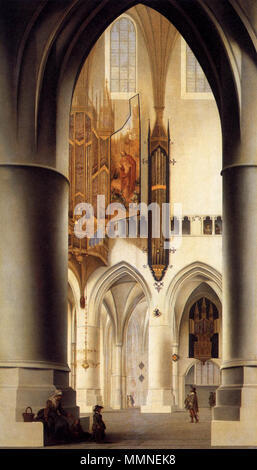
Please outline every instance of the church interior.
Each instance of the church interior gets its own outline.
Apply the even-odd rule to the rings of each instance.
[[[1,78],[2,129],[0,134],[1,222],[0,275],[1,328],[0,335],[0,447],[42,447],[44,442],[42,422],[23,423],[23,412],[28,406],[37,412],[56,389],[62,390],[64,407],[90,427],[94,405],[100,405],[121,431],[125,415],[129,425],[129,440],[133,435],[133,424],[143,434],[149,423],[170,417],[179,423],[189,421],[184,402],[192,387],[196,387],[200,411],[211,446],[257,446],[257,298],[256,281],[257,241],[256,127],[253,122],[257,107],[256,39],[255,32],[257,13],[255,2],[238,0],[142,1],[29,1],[26,7],[16,0],[2,3]],[[156,236],[152,213],[146,226],[138,207],[152,203],[169,204],[168,221],[169,233]],[[83,202],[91,206],[93,234],[80,236],[86,226],[79,223],[84,212],[77,209]],[[184,448],[194,429],[185,432]],[[112,232],[98,231],[108,225]],[[103,207],[99,206],[99,194],[103,199]],[[134,216],[128,209],[136,205]]]
[[[143,5],[137,5],[118,18],[102,35],[90,53],[81,71],[73,96],[70,120],[70,155],[69,268],[80,287],[78,299],[74,282],[70,281],[69,315],[77,316],[76,304],[84,302],[83,319],[77,320],[84,325],[85,333],[70,317],[70,338],[76,338],[79,348],[74,341],[70,347],[69,365],[74,371],[74,378],[81,411],[90,413],[93,405],[99,402],[114,409],[121,409],[127,406],[127,397],[132,395],[136,405],[146,412],[154,408],[156,413],[184,407],[185,391],[189,383],[197,385],[203,394],[203,405],[208,406],[209,391],[218,387],[222,351],[221,346],[222,329],[221,286],[222,193],[220,172],[222,155],[220,125],[217,106],[201,67],[181,36],[168,20],[157,12]],[[167,249],[158,246],[159,239],[150,239],[153,261],[148,263],[148,238],[120,238],[117,229],[117,238],[99,239],[77,238],[74,229],[76,203],[90,201],[97,213],[96,194],[106,195],[106,202],[152,202],[148,198],[149,145],[169,147],[169,182],[165,182],[166,160],[160,161],[160,170],[153,168],[155,179],[152,185],[154,200],[166,201],[164,186],[169,185],[169,204],[181,203],[182,209],[178,222],[182,238],[181,244],[177,249],[179,233],[173,237],[168,255],[168,266],[164,268]],[[140,167],[134,176],[135,182],[131,189],[121,191],[120,160],[123,151],[137,162],[140,153]],[[204,317],[211,325],[193,342],[197,315],[200,322]],[[211,351],[213,335],[217,335],[220,353]],[[151,380],[154,384],[155,398],[147,401]],[[173,286],[175,279],[180,284],[175,294]],[[158,308],[161,314],[156,318],[153,311]],[[182,281],[181,274],[188,274],[188,279]],[[137,120],[132,109],[139,109]],[[180,357],[176,365],[172,354]],[[210,312],[210,308],[216,312],[216,318]],[[86,337],[86,346],[82,347]]]

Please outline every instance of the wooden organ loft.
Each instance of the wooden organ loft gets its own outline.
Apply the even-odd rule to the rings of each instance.
[[[189,315],[189,357],[193,357],[205,363],[209,359],[219,357],[218,350],[219,320],[218,308],[208,299],[204,297],[198,301],[191,307]]]
[[[70,184],[69,207],[69,259],[75,258],[81,264],[84,257],[90,255],[100,258],[107,265],[108,246],[105,239],[89,239],[86,237],[78,240],[74,233],[74,225],[76,221],[74,217],[74,209],[77,204],[85,202],[92,204],[96,216],[96,211],[97,194],[105,195],[106,206],[110,199],[110,137],[114,130],[114,113],[107,85],[102,96],[96,98],[94,103],[85,92],[85,87],[82,86],[83,82],[83,75],[75,90],[70,116],[69,137],[69,174]]]

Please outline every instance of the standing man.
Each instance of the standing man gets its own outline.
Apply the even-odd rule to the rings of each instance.
[[[188,407],[191,419],[191,423],[193,423],[195,418],[195,422],[198,423],[199,421],[198,412],[199,414],[198,404],[198,400],[197,396],[196,389],[195,387],[191,386],[191,391],[189,395],[188,396]]]
[[[104,422],[102,418],[101,411],[103,408],[103,406],[97,405],[94,408],[93,413],[94,411],[93,418],[93,422],[92,429],[93,439],[97,442],[102,442],[105,436],[105,431],[106,427]]]
[[[216,403],[216,399],[215,392],[210,392],[209,400],[209,404],[210,408],[214,407]]]

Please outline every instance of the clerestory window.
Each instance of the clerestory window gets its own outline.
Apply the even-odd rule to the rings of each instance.
[[[114,22],[106,32],[106,75],[110,88],[112,99],[127,99],[133,96],[136,92],[136,29],[132,20],[126,16],[122,16]]]

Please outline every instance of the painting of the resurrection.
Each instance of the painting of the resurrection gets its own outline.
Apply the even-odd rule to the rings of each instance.
[[[0,297],[1,317],[0,340],[0,448],[47,448],[45,455],[59,449],[77,449],[81,456],[80,464],[115,464],[110,460],[98,461],[98,457],[119,449],[122,463],[154,463],[147,458],[169,454],[170,464],[178,461],[177,449],[257,449],[257,267],[256,96],[257,90],[256,35],[257,2],[253,0],[125,0],[119,1],[107,0],[0,0],[0,233]]]

